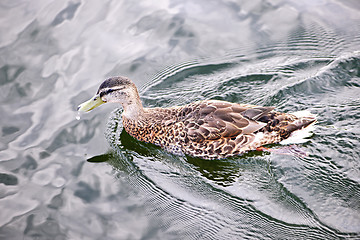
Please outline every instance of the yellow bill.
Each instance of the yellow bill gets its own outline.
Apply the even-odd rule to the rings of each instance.
[[[90,111],[104,103],[105,103],[100,97],[99,95],[96,95],[89,100],[79,105],[77,110],[79,111],[86,112]]]

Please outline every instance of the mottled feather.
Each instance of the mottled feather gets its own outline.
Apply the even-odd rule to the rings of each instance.
[[[316,118],[311,114],[299,117],[292,114],[282,113],[274,111],[274,107],[267,107],[233,103],[216,100],[208,100],[191,103],[187,105],[168,108],[143,108],[136,87],[129,79],[122,77],[117,77],[109,79],[102,83],[97,93],[104,102],[120,102],[124,108],[123,119],[123,124],[126,131],[132,136],[139,140],[155,144],[175,154],[185,154],[208,159],[223,158],[240,154],[257,148],[266,144],[277,143],[289,137],[291,133],[306,127],[315,122]]]

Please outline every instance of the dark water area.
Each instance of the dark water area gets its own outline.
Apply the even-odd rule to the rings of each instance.
[[[79,1],[12,1],[6,0],[0,2],[0,220],[0,239],[324,239],[360,239],[360,2],[355,0],[321,0],[191,1],[166,0],[162,1]],[[145,107],[164,107],[184,104],[199,100],[212,99],[276,107],[278,111],[293,112],[307,109],[318,116],[317,127],[309,141],[298,145],[309,154],[305,157],[251,151],[242,156],[219,160],[207,160],[170,154],[155,146],[137,141],[121,130],[121,111],[116,104],[107,104],[77,119],[76,107],[95,93],[100,83],[107,77],[117,75],[129,76],[137,85]]]

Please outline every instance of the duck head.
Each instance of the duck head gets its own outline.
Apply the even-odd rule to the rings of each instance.
[[[125,112],[131,109],[131,110],[142,109],[141,103],[137,89],[134,83],[128,78],[119,76],[120,77],[112,77],[107,79],[100,85],[98,90],[96,94],[92,98],[85,102],[79,105],[77,110],[82,112],[86,112],[90,111],[99,106],[105,103],[111,102],[120,103],[123,107]]]

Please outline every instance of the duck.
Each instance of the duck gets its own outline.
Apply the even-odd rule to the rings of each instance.
[[[247,152],[262,149],[265,145],[278,143],[290,137],[294,132],[307,128],[316,122],[316,116],[310,113],[300,116],[290,113],[275,112],[274,107],[235,103],[219,100],[203,100],[190,103],[185,105],[162,108],[162,107],[149,108],[143,107],[136,85],[128,77],[116,76],[107,79],[101,83],[94,97],[78,106],[78,112],[88,112],[105,103],[120,103],[123,109],[122,118],[122,123],[126,132],[137,140],[154,144],[173,154],[180,155],[187,155],[204,159],[221,159],[243,154]]]

